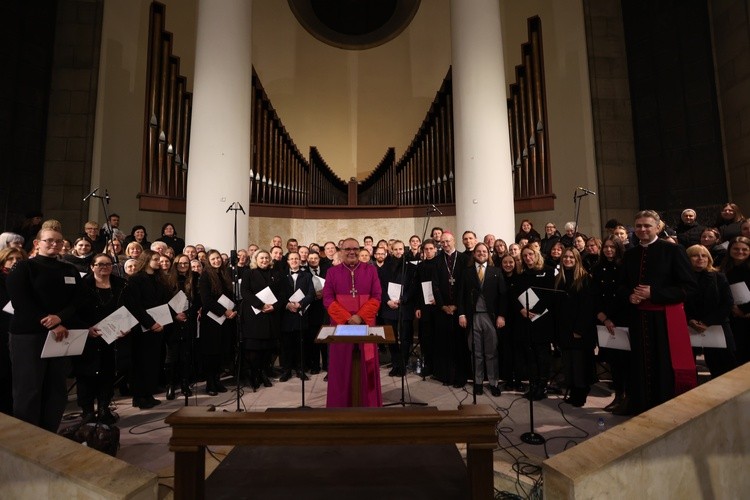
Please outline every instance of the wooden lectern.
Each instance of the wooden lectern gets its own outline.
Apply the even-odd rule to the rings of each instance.
[[[318,333],[315,340],[316,343],[324,343],[328,344],[341,343],[353,343],[351,371],[350,377],[351,383],[351,388],[352,406],[357,407],[361,406],[361,356],[359,344],[364,343],[386,344],[396,342],[395,336],[392,326],[388,325],[371,327],[367,327],[369,333],[374,329],[382,328],[384,332],[384,337],[377,335],[368,333],[367,335],[336,335],[336,329],[340,327],[347,327],[353,325],[339,325],[337,326],[323,326]]]

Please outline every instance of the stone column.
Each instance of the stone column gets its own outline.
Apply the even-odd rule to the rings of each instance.
[[[504,70],[499,2],[495,0],[451,0],[451,24],[453,107],[456,202],[456,239],[460,240],[463,230],[473,230],[480,241],[489,232],[509,242],[515,234],[512,173],[507,116],[506,85]]]
[[[251,2],[247,0],[198,0],[194,97],[188,176],[186,218],[186,241],[190,244],[200,243],[227,253],[233,248],[234,217],[232,211],[226,212],[232,202],[239,202],[247,212],[249,199],[249,173],[251,166]],[[238,248],[247,247],[248,217],[239,212],[237,224]]]

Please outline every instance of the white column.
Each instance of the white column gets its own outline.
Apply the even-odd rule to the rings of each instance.
[[[512,174],[507,117],[506,86],[504,69],[499,1],[495,0],[451,0],[452,73],[456,204],[456,239],[460,240],[463,230],[473,230],[480,241],[489,232],[510,242],[515,236]]]
[[[251,0],[198,0],[194,95],[188,175],[186,219],[186,242],[190,244],[201,243],[228,253],[233,247],[234,213],[225,211],[234,202],[239,202],[247,212],[249,199],[249,173],[251,166]],[[247,247],[248,217],[239,212],[237,224],[238,248]]]

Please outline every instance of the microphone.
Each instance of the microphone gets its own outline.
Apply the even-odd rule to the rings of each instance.
[[[107,205],[109,205],[110,199],[110,197],[108,193],[108,191],[105,187],[105,198]]]
[[[98,187],[95,189],[83,198],[83,202],[86,202],[88,199],[94,195],[95,195],[99,188]]]
[[[592,195],[596,195],[596,193],[595,192],[590,190],[583,187],[577,187],[577,189],[586,193],[587,194]]]
[[[443,215],[443,213],[433,204],[431,204],[431,207],[433,212],[437,212],[438,214]]]

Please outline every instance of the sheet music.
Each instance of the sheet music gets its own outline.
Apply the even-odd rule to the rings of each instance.
[[[319,333],[317,338],[321,340],[325,339],[334,334],[336,329],[336,327],[332,326],[325,326],[327,327],[322,327]]]
[[[45,358],[69,356],[74,356],[82,354],[88,333],[87,329],[70,329],[68,332],[68,337],[58,342],[55,337],[55,334],[51,331],[49,332],[41,354],[41,358]]]
[[[691,327],[689,329],[691,344],[693,347],[716,348],[727,348],[726,340],[723,329],[720,325],[711,325],[702,333],[700,333]]]
[[[388,288],[387,292],[390,300],[397,301],[400,299],[402,289],[402,285],[397,283],[389,282],[388,284]]]
[[[223,294],[216,300],[220,304],[227,310],[231,310],[235,307],[235,303],[230,299]],[[208,310],[207,316],[216,322],[220,325],[222,325],[226,319],[226,316],[223,315],[219,316]]]
[[[629,336],[629,329],[625,327],[615,327],[614,330],[615,331],[614,335],[610,334],[608,330],[605,326],[599,325],[598,324],[597,329],[598,338],[600,347],[614,349],[630,351],[631,350]]]
[[[275,304],[278,300],[268,286],[263,289],[260,292],[256,293],[256,297],[261,300],[265,304]]]
[[[289,302],[299,302],[303,299],[304,299],[305,295],[302,289],[297,289],[293,295],[289,298]]]
[[[120,332],[127,332],[137,325],[138,321],[129,311],[124,305],[95,325],[95,326],[101,333],[101,337],[109,344],[115,341],[120,336]]]
[[[731,290],[735,305],[739,305],[744,304],[750,302],[750,291],[747,285],[744,281],[736,283],[730,285]]]
[[[4,306],[2,310],[5,312],[9,314],[14,314],[14,309],[12,305],[11,301],[7,301],[9,302]]]
[[[369,335],[372,335],[380,337],[384,339],[386,338],[385,335],[385,329],[381,326],[375,326],[373,327],[369,327],[368,332]]]
[[[432,285],[432,281],[426,281],[421,283],[422,291],[425,304],[430,304],[434,303],[434,294]]]
[[[188,298],[184,292],[180,289],[174,296],[167,304],[177,313],[185,312],[189,307],[189,302]]]
[[[173,321],[169,308],[168,304],[163,304],[146,310],[147,313],[158,323],[163,326],[165,326],[172,323]],[[141,327],[144,332],[148,331],[150,330],[142,326]]]
[[[533,309],[536,305],[538,303],[539,299],[537,295],[533,289],[530,288],[525,291],[519,295],[518,299],[523,308],[526,308],[526,295],[528,291],[528,308],[529,310]]]
[[[313,275],[313,282],[314,288],[316,293],[321,291],[324,287],[325,283],[325,279],[320,277],[320,276]]]

